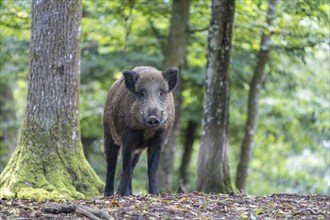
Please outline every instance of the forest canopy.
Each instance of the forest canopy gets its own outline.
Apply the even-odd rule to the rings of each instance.
[[[254,146],[247,184],[247,192],[251,194],[270,194],[276,192],[284,192],[306,194],[329,194],[330,152],[330,102],[329,10],[329,2],[324,0],[308,1],[297,0],[289,1],[279,1],[276,18],[271,28],[267,25],[266,18],[268,2],[263,0],[237,0],[234,21],[231,58],[231,74],[229,126],[229,162],[231,179],[235,179],[247,113],[247,104],[251,78],[256,64],[262,33],[270,34],[272,38],[272,47],[269,60],[265,67],[266,79],[262,85],[259,104],[259,119],[254,140]],[[142,65],[154,66],[161,69],[169,31],[169,22],[171,15],[171,1],[83,1],[81,45],[80,125],[81,136],[85,155],[99,177],[104,181],[105,175],[105,165],[103,153],[103,129],[102,125],[103,107],[108,90],[114,81],[121,76],[121,72]],[[0,1],[0,71],[0,172],[2,172],[17,144],[19,131],[26,105],[31,13],[31,1]],[[193,140],[193,149],[188,171],[187,191],[194,191],[196,186],[197,157],[201,132],[205,75],[207,60],[207,41],[210,16],[210,1],[197,0],[191,1],[187,48],[184,65],[182,69],[182,89],[181,118],[179,126],[180,133],[175,153],[173,183],[172,190],[176,191],[180,183],[180,169],[185,141],[191,137],[186,131],[191,123],[195,123],[197,132]],[[135,191],[146,192],[146,156],[143,154],[134,174],[133,186]]]

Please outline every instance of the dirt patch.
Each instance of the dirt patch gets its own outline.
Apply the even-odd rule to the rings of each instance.
[[[163,194],[160,196],[140,195],[125,197],[114,196],[106,199],[102,198],[96,198],[88,200],[62,201],[43,201],[39,202],[35,200],[8,200],[4,198],[0,200],[0,219],[9,219],[16,218],[23,219],[27,218],[40,219],[148,219],[253,219],[260,219],[269,218],[276,219],[280,218],[299,219],[330,219],[330,196],[310,195],[306,196],[287,194],[274,194],[270,196],[261,196],[239,195],[217,194],[213,195],[196,192],[185,194]]]

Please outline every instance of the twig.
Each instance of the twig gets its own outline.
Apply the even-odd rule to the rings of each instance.
[[[297,212],[294,213],[294,215],[301,215],[303,213],[308,213],[308,212],[313,215],[317,215],[315,216],[319,215],[326,216],[325,213],[315,211],[309,208],[304,208],[306,209],[302,209]]]
[[[275,197],[275,196],[279,197],[284,196],[289,196],[287,197],[292,196],[298,196],[298,194],[296,193],[291,193],[293,194],[287,193],[275,193],[270,196],[271,197]]]
[[[179,186],[180,184],[180,189],[182,192],[183,193],[187,193],[188,192],[183,181],[183,179],[180,179],[180,183]]]
[[[189,34],[193,34],[197,32],[201,32],[208,31],[209,27],[203,27],[205,28],[195,29],[191,29],[189,30]]]

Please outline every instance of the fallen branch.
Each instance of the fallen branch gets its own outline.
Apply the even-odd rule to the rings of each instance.
[[[91,214],[97,218],[94,218],[90,217],[90,218],[95,219],[100,219],[98,217],[99,217],[103,219],[113,220],[114,218],[108,214],[109,213],[103,210],[95,209],[85,206],[79,205],[75,205],[76,209],[74,210],[77,212],[81,212],[81,214],[83,214],[87,216]],[[99,216],[97,217],[95,216]]]
[[[97,217],[97,216],[92,213],[88,211],[84,208],[81,206],[79,206],[75,205],[75,212],[80,214],[84,215],[93,220],[100,220],[102,219]]]
[[[65,206],[57,204],[52,204],[51,206],[47,206],[42,208],[41,211],[47,213],[57,214],[64,213],[71,213],[75,211],[75,206],[74,204],[67,206]]]
[[[42,211],[46,213],[58,214],[63,213],[70,213],[75,212],[79,214],[85,215],[87,217],[91,219],[96,220],[104,219],[113,220],[114,218],[105,211],[104,210],[94,209],[87,206],[72,204],[68,206],[65,206],[56,204],[51,206],[45,207],[42,208]]]

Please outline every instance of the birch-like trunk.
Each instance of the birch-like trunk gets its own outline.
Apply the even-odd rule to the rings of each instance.
[[[32,22],[30,52],[30,67],[28,81],[28,92],[26,114],[22,127],[19,143],[12,157],[0,177],[0,197],[33,198],[41,199],[80,198],[100,194],[104,186],[90,166],[84,156],[80,138],[79,121],[79,95],[80,73],[80,40],[82,4],[81,0],[33,0],[32,5]]]
[[[230,54],[232,43],[232,31],[234,22],[235,4],[235,0],[213,0],[210,25],[209,29],[208,46],[208,51],[205,90],[201,140],[198,159],[197,182],[197,190],[206,192],[225,193],[232,190],[229,172],[228,158],[229,136],[228,132],[229,124],[230,79]]]
[[[258,107],[259,101],[260,91],[264,82],[266,78],[265,69],[266,64],[269,58],[269,54],[271,43],[270,34],[263,33],[260,44],[260,48],[256,65],[250,87],[248,101],[248,112],[244,136],[241,147],[239,164],[238,164],[236,176],[236,187],[240,190],[246,191],[246,185],[248,174],[249,165],[252,155],[253,148],[254,142],[254,136],[255,136],[258,118]],[[267,15],[267,21],[268,27],[271,27],[276,15],[276,11],[278,0],[270,0]]]
[[[164,69],[171,67],[179,67],[180,71],[180,78],[182,78],[182,72],[186,51],[188,32],[189,16],[190,0],[174,0],[172,6],[172,15],[170,23],[170,32],[167,45],[166,45],[163,64]],[[174,155],[175,155],[177,138],[179,134],[179,130],[180,128],[179,124],[181,112],[181,93],[182,87],[180,83],[174,92],[175,110],[175,119],[172,130],[168,138],[167,144],[164,146],[161,158],[160,165],[158,172],[159,188],[161,192],[172,192],[173,173]]]

